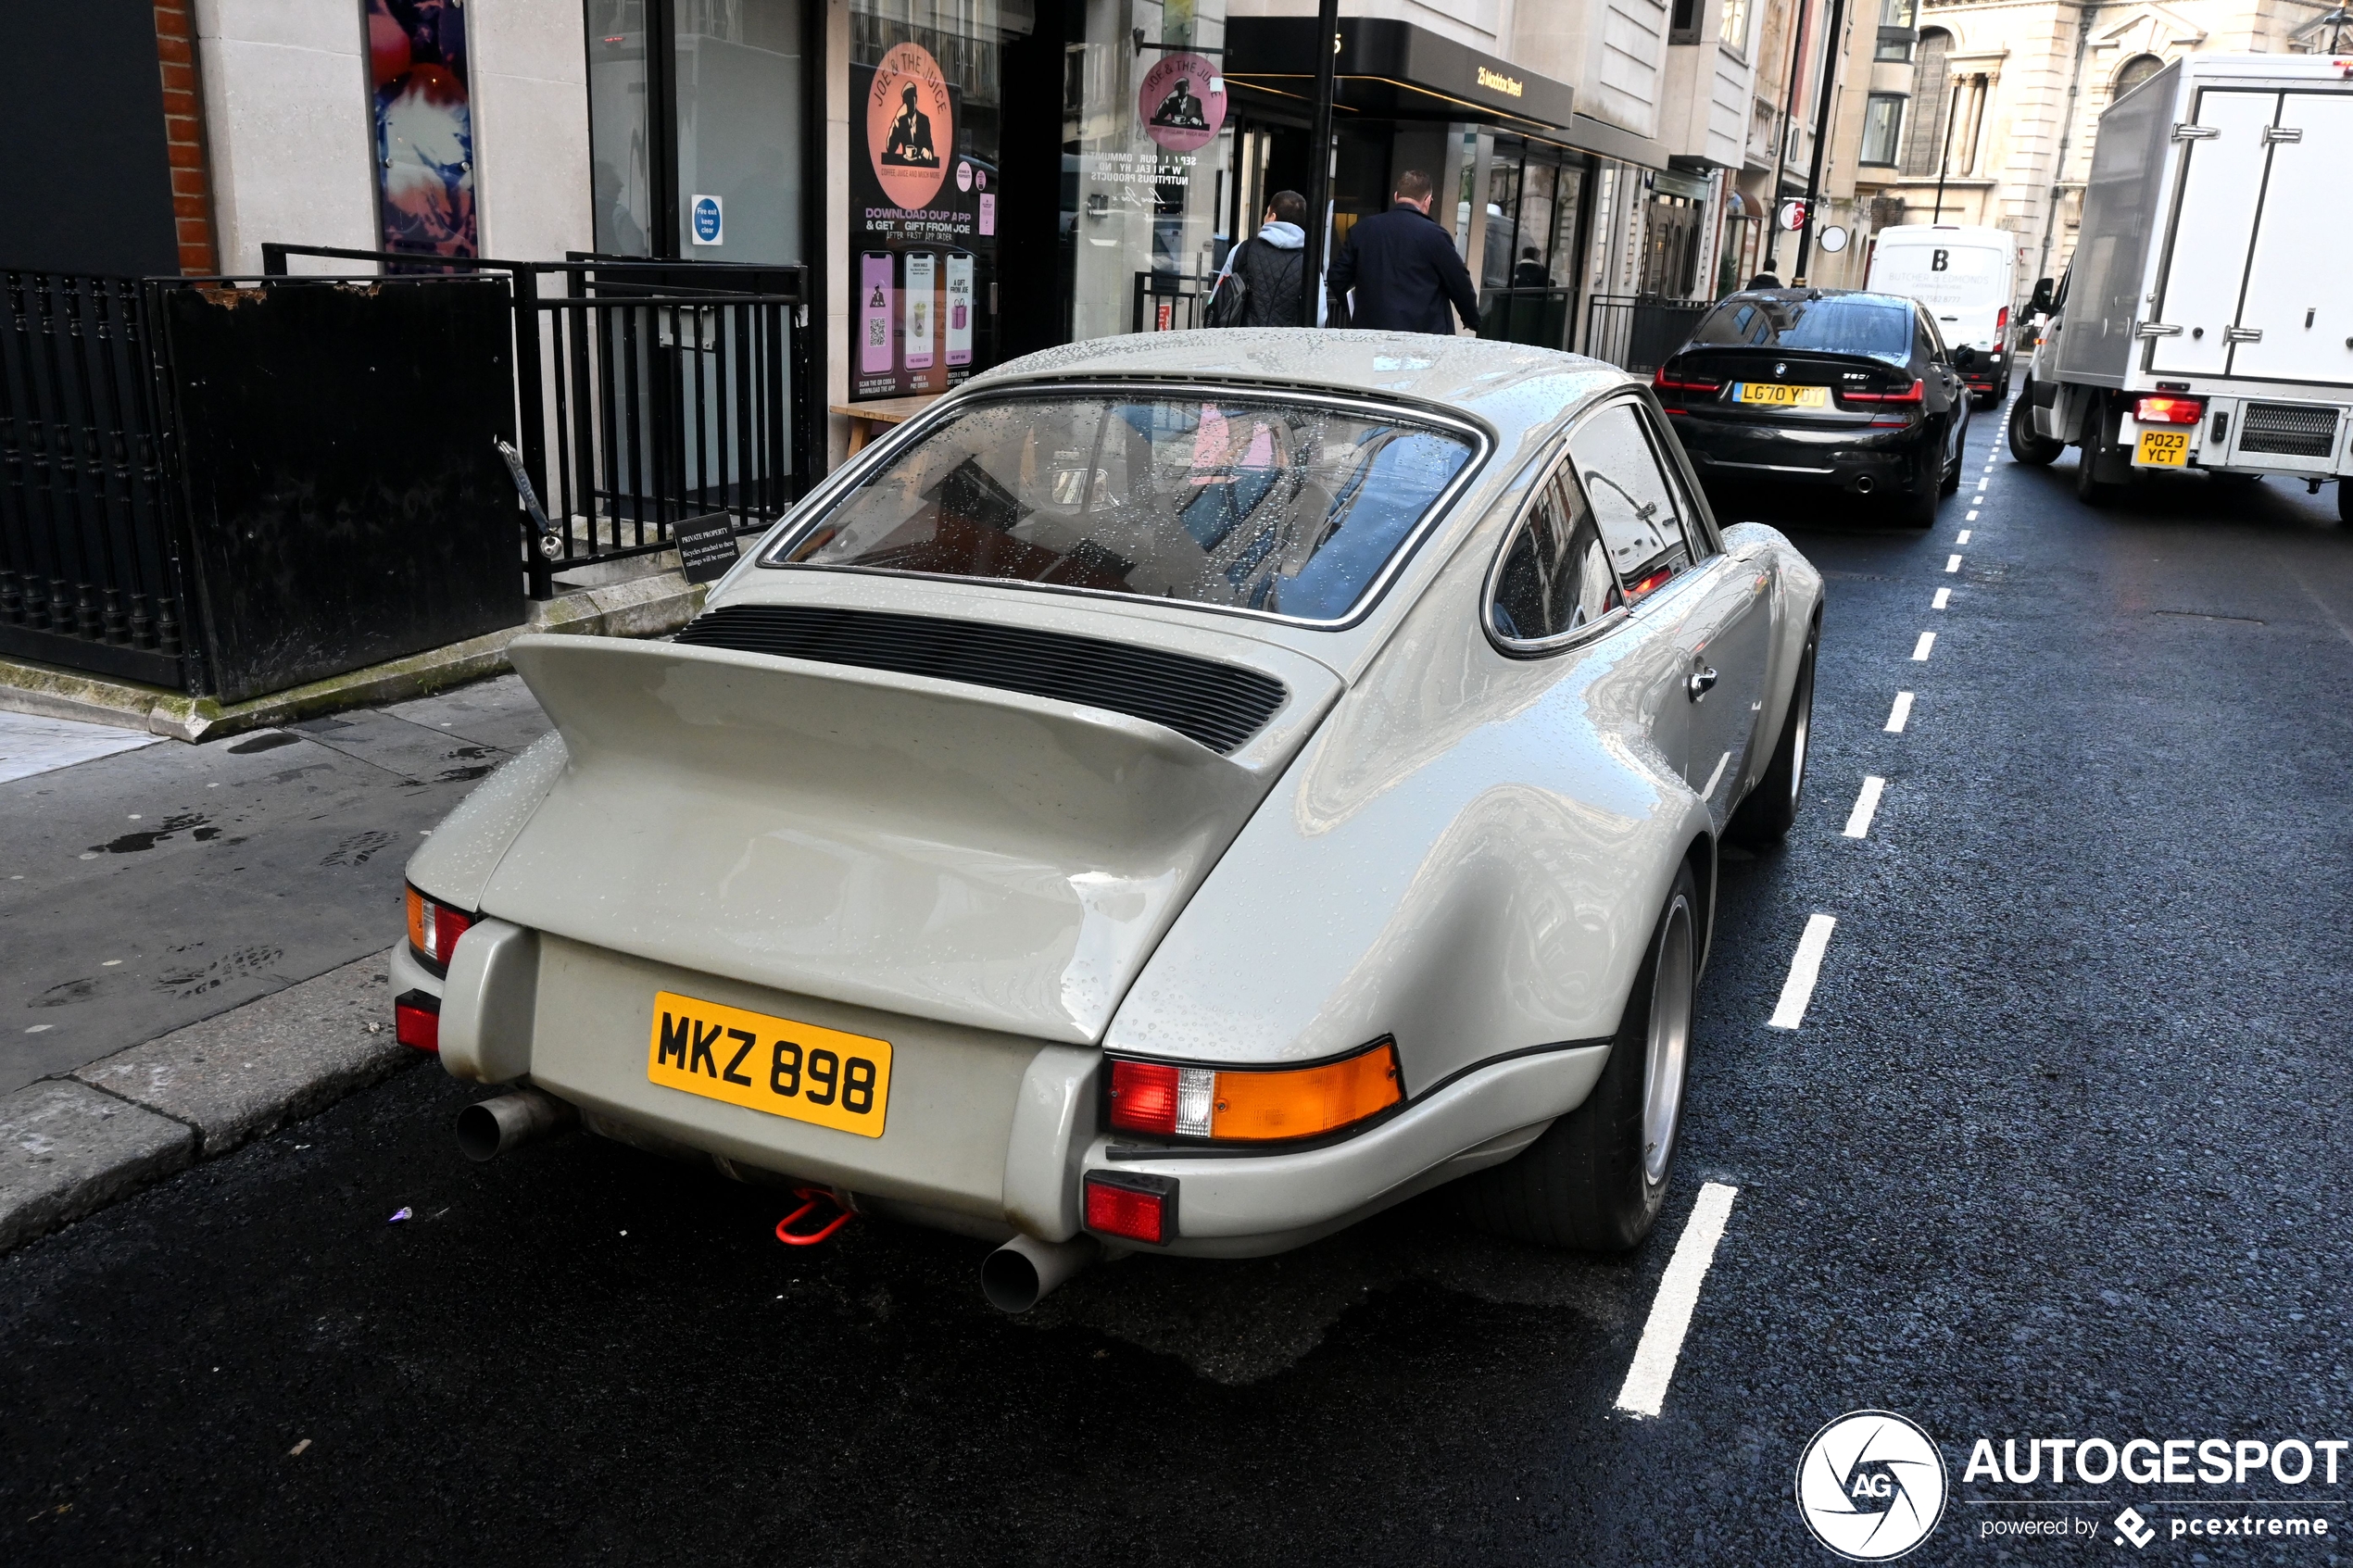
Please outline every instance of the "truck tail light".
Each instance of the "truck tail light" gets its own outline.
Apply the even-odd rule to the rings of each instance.
[[[2006,305],[2000,307],[1997,311],[1994,332],[1996,352],[1998,352],[2008,324],[2010,317],[2009,307]]]
[[[1088,1231],[1162,1247],[1176,1237],[1178,1184],[1175,1178],[1126,1172],[1093,1172],[1084,1180],[1084,1225]]]
[[[1218,1069],[1115,1060],[1111,1063],[1110,1123],[1114,1129],[1173,1137],[1254,1143],[1280,1142],[1318,1136],[1362,1122],[1403,1102],[1402,1079],[1393,1041],[1386,1038],[1345,1058],[1305,1068],[1269,1071]]]
[[[439,998],[421,990],[410,990],[396,997],[396,1038],[399,1044],[435,1054],[439,1051],[438,1030]]]
[[[2134,407],[2134,419],[2142,424],[2197,425],[2203,419],[2205,406],[2203,398],[2158,395],[2139,397]]]
[[[436,973],[444,973],[459,939],[473,924],[473,917],[432,899],[411,885],[406,889],[408,937],[414,954]]]

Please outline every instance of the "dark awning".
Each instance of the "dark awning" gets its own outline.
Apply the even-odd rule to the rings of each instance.
[[[1572,126],[1573,88],[1411,24],[1389,19],[1341,19],[1336,102],[1346,110],[1379,118],[1481,123],[1516,131],[1557,134]],[[1227,22],[1225,73],[1227,81],[1313,105],[1318,22],[1313,18],[1236,17]]]

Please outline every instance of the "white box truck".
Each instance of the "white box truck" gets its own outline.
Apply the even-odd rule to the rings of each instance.
[[[2073,259],[2056,293],[2044,279],[2030,308],[2047,317],[2008,430],[2018,460],[2047,465],[2069,445],[2079,445],[2078,492],[2089,504],[2108,504],[2133,470],[2204,469],[2226,476],[2280,475],[2318,484],[2336,478],[2339,515],[2353,523],[2353,204],[2347,201],[2353,161],[2353,57],[2222,53],[2178,59],[2119,99],[2102,115]]]
[[[2008,327],[2018,295],[2019,250],[2015,235],[1999,228],[1939,223],[1898,225],[1881,230],[1875,234],[1866,289],[1913,299],[1934,314],[1948,347],[1966,345],[1977,350],[1975,362],[1962,373],[1980,408],[1998,403],[2009,382]]]

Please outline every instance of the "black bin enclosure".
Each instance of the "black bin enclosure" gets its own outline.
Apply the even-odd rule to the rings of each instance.
[[[445,276],[166,287],[156,294],[173,437],[186,507],[183,586],[202,613],[191,618],[218,700],[230,704],[520,624],[526,612],[519,589],[517,492],[495,444],[515,439],[511,295],[506,278]]]

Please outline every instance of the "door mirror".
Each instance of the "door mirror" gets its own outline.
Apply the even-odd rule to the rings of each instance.
[[[1957,370],[1966,370],[1974,367],[1978,361],[1978,351],[1970,345],[1955,345],[1950,351],[1951,363]]]
[[[2055,285],[2054,279],[2045,277],[2036,282],[2028,308],[2028,314],[2032,316],[2047,316],[2053,311]]]

